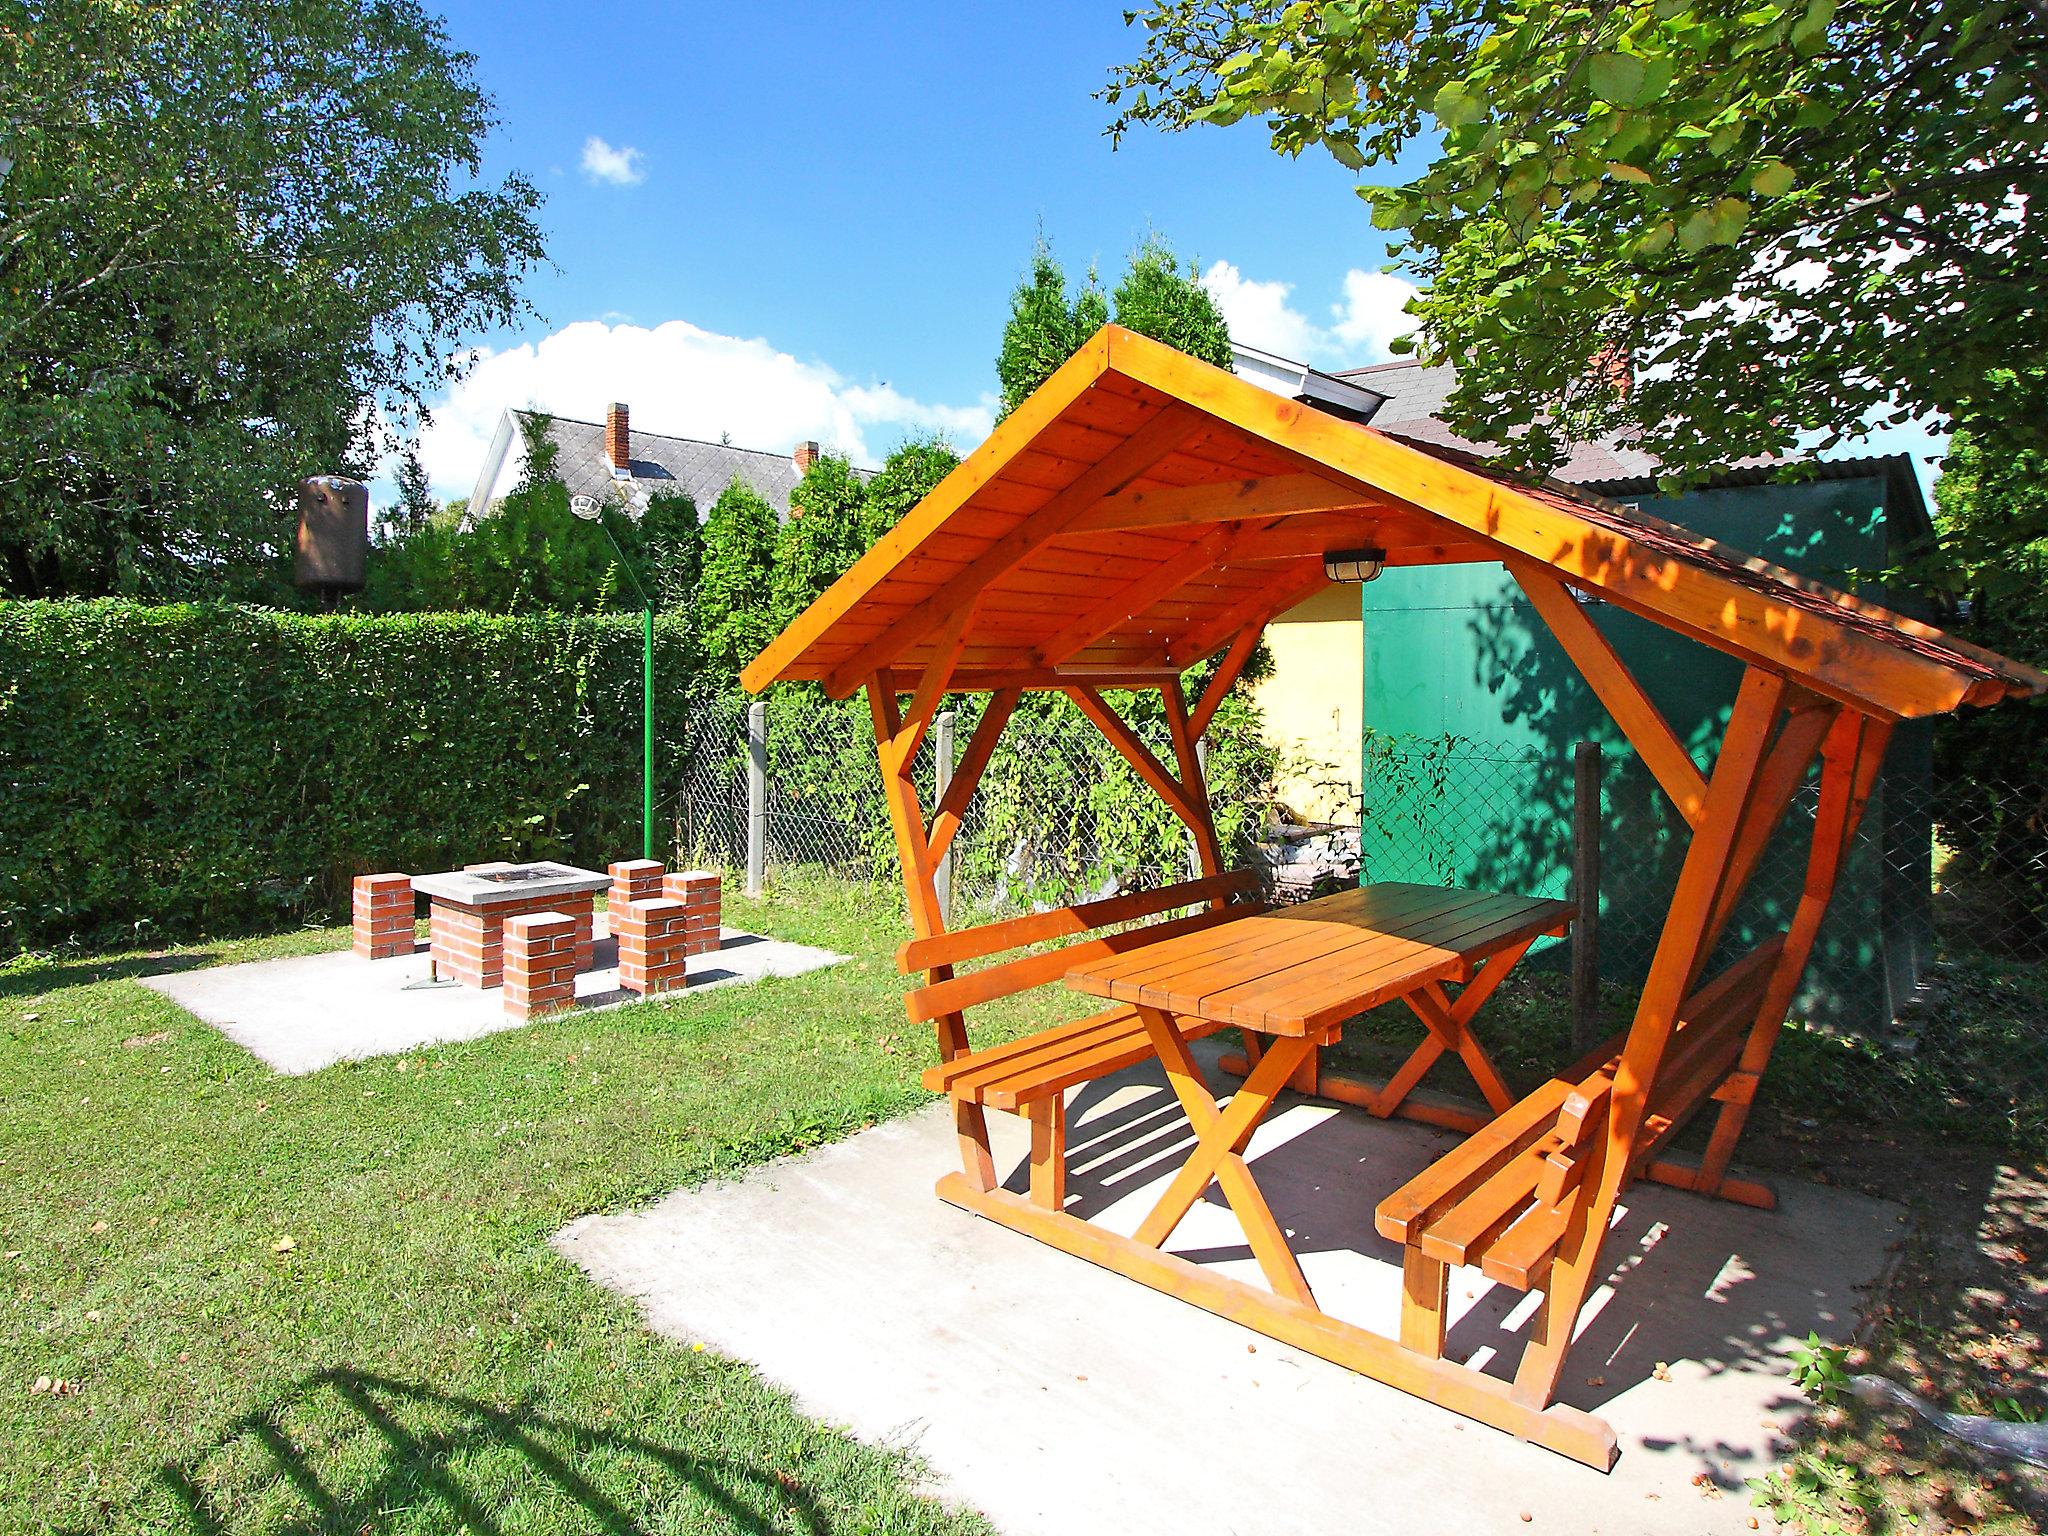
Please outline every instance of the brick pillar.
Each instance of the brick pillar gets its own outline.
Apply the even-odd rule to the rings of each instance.
[[[695,955],[716,951],[720,946],[720,929],[722,914],[722,877],[715,871],[694,870],[670,874],[663,880],[663,893],[667,898],[681,902],[688,910],[689,941],[688,954]]]
[[[413,890],[409,875],[401,873],[380,873],[355,877],[352,888],[353,949],[357,955],[374,960],[412,954],[415,947]]]
[[[658,861],[642,859],[610,863],[607,871],[612,881],[609,893],[609,906],[615,910],[631,902],[660,898],[664,866]]]
[[[576,921],[571,915],[550,910],[506,918],[502,925],[504,1008],[507,1015],[521,1020],[570,1007],[574,1004]]]
[[[688,910],[682,901],[657,897],[613,909],[613,929],[618,941],[620,987],[648,996],[686,985]]]

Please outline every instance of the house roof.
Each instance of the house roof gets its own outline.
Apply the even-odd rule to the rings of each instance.
[[[585,494],[603,498],[621,491],[630,511],[637,516],[655,493],[687,494],[703,512],[736,480],[745,481],[785,517],[790,496],[802,476],[790,454],[744,448],[630,428],[630,480],[616,479],[605,447],[605,424],[552,415],[546,417],[546,432],[558,451],[556,471],[572,495]],[[485,475],[492,485],[481,483],[472,504],[482,507],[490,500],[507,447],[540,412],[508,410],[486,460]],[[864,479],[874,472],[855,470]]]
[[[1457,379],[1456,368],[1449,363],[1426,365],[1410,358],[1338,372],[1335,376],[1388,397],[1371,422],[1376,428],[1409,441],[1486,452],[1492,445],[1477,443],[1452,433],[1439,419]],[[1554,471],[1558,478],[1578,485],[1653,477],[1661,461],[1617,434],[1590,442],[1572,444],[1567,460]]]
[[[1235,641],[1326,585],[1324,553],[1372,546],[1392,565],[1498,560],[1551,577],[1862,710],[1885,717],[1919,716],[2048,690],[2044,675],[1650,516],[1566,484],[1520,484],[1454,447],[1418,445],[1287,398],[1115,326],[1106,326],[742,672],[750,691],[789,679],[815,679],[840,696],[879,676],[906,683],[936,662],[923,686],[1052,688],[1158,682]]]

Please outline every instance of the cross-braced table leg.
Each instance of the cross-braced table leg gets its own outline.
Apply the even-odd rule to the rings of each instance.
[[[1315,1045],[1308,1038],[1284,1037],[1276,1039],[1227,1106],[1221,1110],[1178,1030],[1163,1011],[1142,1005],[1137,1009],[1171,1084],[1199,1140],[1193,1152],[1134,1236],[1136,1241],[1157,1249],[1171,1234],[1213,1179],[1220,1185],[1269,1284],[1278,1295],[1313,1306],[1313,1295],[1242,1155],[1253,1132],[1289,1078]]]
[[[1403,999],[1430,1032],[1366,1107],[1381,1119],[1393,1114],[1446,1050],[1456,1053],[1464,1063],[1491,1108],[1497,1113],[1511,1106],[1515,1099],[1470,1029],[1473,1017],[1534,943],[1534,936],[1489,958],[1477,968],[1454,1000],[1448,996],[1440,982],[1429,982]]]

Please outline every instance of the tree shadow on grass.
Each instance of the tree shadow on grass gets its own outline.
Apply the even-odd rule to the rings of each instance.
[[[135,979],[207,967],[218,963],[229,947],[226,942],[168,952],[140,953],[117,957],[85,956],[73,959],[36,958],[14,962],[8,969],[0,970],[0,999],[18,996],[39,996],[67,988],[112,980]]]
[[[465,1469],[515,1457],[527,1475],[515,1496],[530,1512],[535,1477],[565,1504],[576,1506],[586,1527],[619,1536],[635,1536],[651,1528],[602,1483],[633,1490],[639,1503],[661,1494],[663,1480],[686,1487],[738,1531],[765,1533],[790,1529],[822,1535],[832,1528],[817,1500],[794,1479],[736,1459],[698,1455],[680,1447],[537,1412],[529,1402],[507,1407],[349,1368],[325,1370],[236,1419],[202,1451],[158,1471],[195,1533],[226,1533],[266,1488],[289,1486],[302,1506],[280,1529],[343,1533],[382,1528],[399,1509],[440,1505],[460,1528],[486,1536],[512,1531],[494,1494],[480,1491]]]

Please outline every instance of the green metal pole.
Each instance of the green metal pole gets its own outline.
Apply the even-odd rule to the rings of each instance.
[[[651,607],[643,607],[643,859],[655,858],[654,796],[654,613]]]

